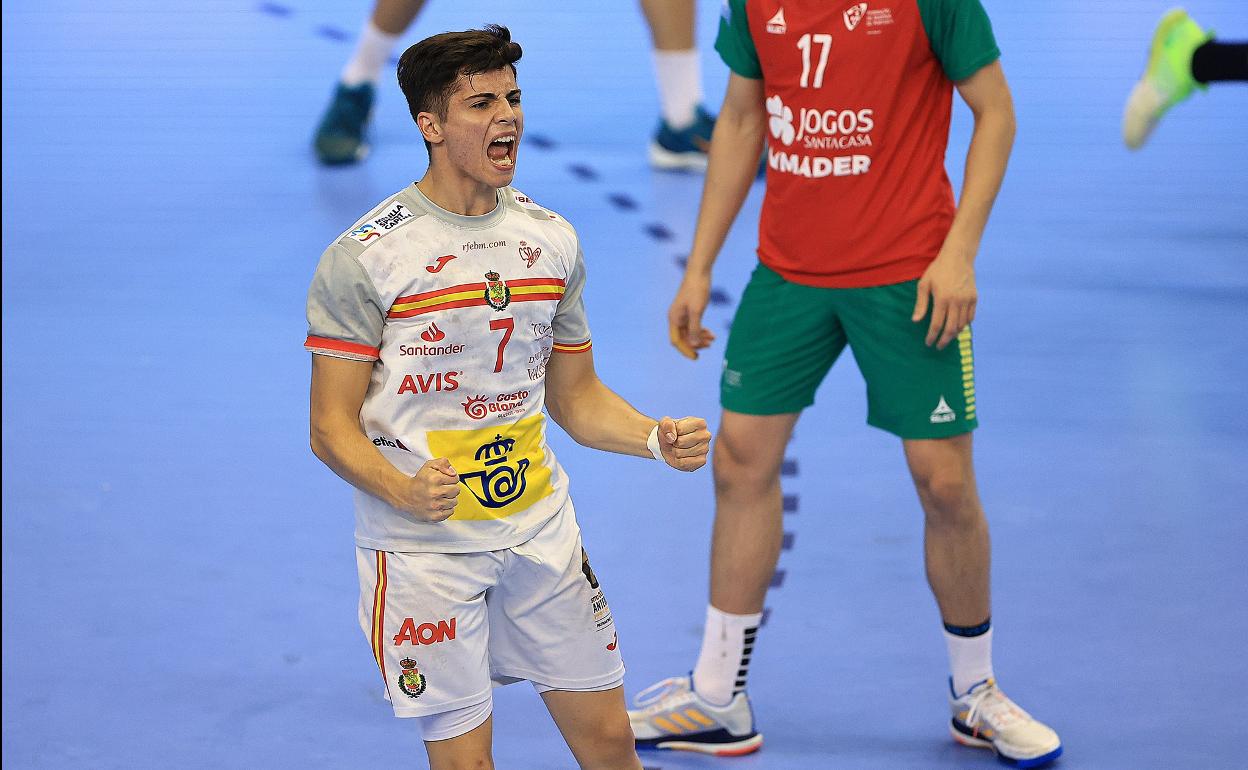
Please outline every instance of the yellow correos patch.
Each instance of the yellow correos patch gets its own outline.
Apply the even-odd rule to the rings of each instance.
[[[502,519],[523,511],[552,493],[550,468],[546,465],[542,439],[543,415],[539,414],[505,426],[473,430],[430,431],[426,434],[429,448],[433,457],[447,457],[459,475],[461,488],[453,520],[479,520]]]

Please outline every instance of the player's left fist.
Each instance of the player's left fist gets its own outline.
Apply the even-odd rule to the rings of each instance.
[[[679,419],[664,417],[658,422],[658,438],[661,454],[668,465],[678,470],[690,472],[705,466],[712,436],[704,419],[693,417],[687,417]]]

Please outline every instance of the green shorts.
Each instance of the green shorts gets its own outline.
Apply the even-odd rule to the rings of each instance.
[[[917,294],[917,281],[869,288],[820,288],[791,283],[761,263],[755,270],[738,307],[728,340],[721,383],[721,405],[729,411],[757,415],[796,413],[813,404],[816,389],[848,343],[867,384],[868,423],[905,439],[943,438],[965,433],[977,427],[971,333],[969,327],[942,351],[924,344],[931,316],[919,324],[911,321]]]

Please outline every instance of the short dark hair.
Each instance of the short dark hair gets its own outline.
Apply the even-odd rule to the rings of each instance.
[[[397,69],[398,83],[407,100],[410,113],[414,121],[420,112],[431,112],[445,119],[450,97],[460,76],[481,74],[510,66],[515,74],[515,64],[522,56],[522,47],[511,40],[510,31],[505,26],[490,24],[481,29],[442,33],[425,39],[411,46],[402,54]]]

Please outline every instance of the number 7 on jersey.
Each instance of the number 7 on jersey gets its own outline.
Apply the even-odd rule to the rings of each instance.
[[[504,352],[506,347],[512,336],[514,329],[514,320],[510,317],[505,318],[495,319],[490,321],[490,329],[496,331],[505,331],[498,347],[496,362],[494,370],[495,373],[501,372],[504,358]]]

